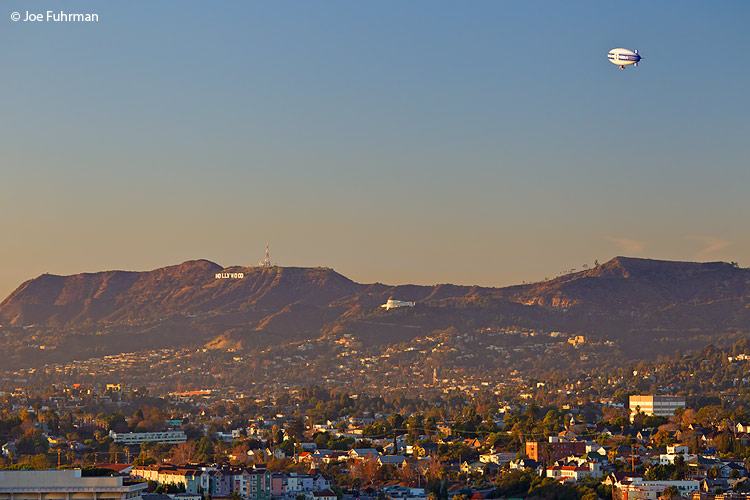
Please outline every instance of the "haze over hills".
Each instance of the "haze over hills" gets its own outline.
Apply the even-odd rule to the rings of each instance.
[[[464,332],[513,326],[581,334],[599,339],[657,341],[673,349],[694,338],[720,341],[725,334],[750,329],[750,271],[724,262],[694,263],[617,257],[601,265],[542,282],[501,288],[443,285],[427,286],[411,285],[359,284],[327,268],[267,267],[223,267],[204,259],[144,272],[111,271],[64,276],[45,274],[22,284],[0,304],[0,321],[6,332],[0,339],[11,367],[107,354],[180,345],[206,345],[213,348],[244,348],[308,338],[348,334],[370,345],[394,343],[453,327]],[[416,307],[386,311],[378,306],[390,298],[417,302]],[[242,278],[217,279],[216,273],[244,273]]]

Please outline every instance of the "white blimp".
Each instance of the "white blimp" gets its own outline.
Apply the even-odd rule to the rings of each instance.
[[[639,55],[638,50],[633,51],[623,48],[616,48],[609,51],[608,56],[609,61],[619,66],[622,71],[626,65],[633,65],[637,68],[638,62],[643,58]]]

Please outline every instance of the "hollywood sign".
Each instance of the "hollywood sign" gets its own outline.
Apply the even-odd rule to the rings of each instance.
[[[240,279],[244,278],[244,273],[216,273],[215,276],[216,279]]]

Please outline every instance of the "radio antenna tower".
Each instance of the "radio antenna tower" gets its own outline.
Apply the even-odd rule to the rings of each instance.
[[[259,263],[260,268],[261,267],[272,267],[269,254],[269,246],[267,243],[266,250],[265,259]]]

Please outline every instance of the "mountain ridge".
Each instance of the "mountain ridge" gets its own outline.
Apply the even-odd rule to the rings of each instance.
[[[83,352],[115,352],[134,338],[143,346],[203,345],[238,348],[330,335],[348,334],[370,343],[396,342],[450,327],[479,330],[515,326],[585,333],[595,338],[623,338],[663,336],[678,339],[697,329],[700,335],[715,336],[727,331],[750,330],[750,270],[722,262],[698,263],[635,258],[619,256],[599,265],[540,282],[495,288],[465,285],[398,285],[358,283],[330,268],[221,266],[204,258],[148,271],[108,271],[61,276],[46,274],[25,282],[0,303],[0,325],[24,330],[5,339],[4,347],[16,354],[14,359],[20,363],[43,358],[55,359]],[[414,308],[390,311],[378,307],[390,298],[417,302]],[[51,355],[32,350],[39,337],[56,348]],[[244,273],[242,279],[217,279],[219,273]],[[32,328],[36,341],[23,331]],[[79,339],[69,347],[65,339]]]

